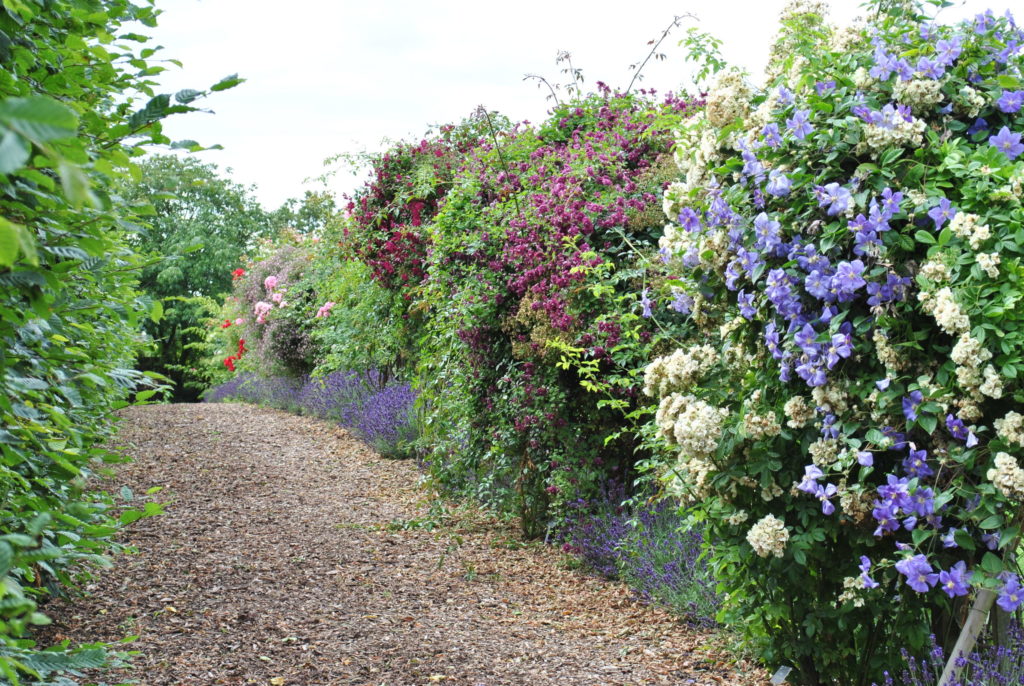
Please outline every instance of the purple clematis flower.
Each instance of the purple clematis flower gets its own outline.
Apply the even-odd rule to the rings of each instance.
[[[773,122],[764,126],[761,133],[764,139],[764,144],[773,149],[780,147],[782,143],[781,134],[778,124]]]
[[[642,312],[641,315],[646,318],[650,318],[652,315],[651,307],[655,302],[648,297],[648,289],[644,288],[642,292],[641,297]]]
[[[909,397],[903,397],[902,402],[902,411],[908,421],[916,421],[918,417],[917,413],[917,409],[923,401],[923,395],[921,391],[916,390],[911,392]]]
[[[997,134],[990,137],[988,142],[1006,155],[1012,161],[1024,151],[1024,144],[1021,143],[1021,134],[1012,132],[1004,125]]]
[[[794,137],[798,140],[802,140],[813,131],[813,127],[810,123],[810,109],[795,111],[793,117],[787,119],[786,122],[787,129],[793,133]]]
[[[828,206],[827,215],[834,216],[848,210],[853,199],[852,195],[848,190],[837,183],[833,182],[824,186],[818,186],[814,189],[818,197],[819,207]]]
[[[960,55],[962,51],[962,40],[960,36],[954,36],[948,40],[939,40],[936,44],[936,61],[940,64],[947,67],[952,65]]]
[[[849,300],[857,290],[864,287],[867,284],[862,275],[864,271],[865,267],[861,260],[854,260],[849,262],[841,262],[837,265],[835,274],[832,279],[831,286],[841,300]]]
[[[1024,91],[1003,91],[996,103],[999,110],[1005,113],[1015,113],[1019,111],[1024,104]]]
[[[896,563],[895,568],[906,577],[906,582],[911,588],[920,593],[926,592],[938,582],[938,575],[933,572],[931,566],[924,555],[919,554]]]
[[[927,465],[927,451],[923,449],[916,450],[911,449],[907,458],[904,459],[902,465],[905,471],[910,477],[925,478],[934,474],[934,471]]]
[[[868,575],[872,564],[870,559],[866,556],[860,556],[860,563],[858,567],[861,572],[861,577],[865,588],[870,589],[878,588],[879,584]]]
[[[967,594],[969,590],[968,583],[973,573],[967,571],[965,562],[961,560],[954,565],[947,571],[940,571],[938,579],[941,588],[949,597],[962,596]]]
[[[935,223],[935,230],[940,230],[946,221],[951,219],[956,215],[957,211],[952,205],[948,199],[942,197],[936,206],[929,210],[928,215]]]
[[[1014,574],[1006,573],[1004,577],[1004,582],[1003,586],[1000,590],[998,598],[996,602],[1005,611],[1011,613],[1016,611],[1024,601],[1024,589],[1021,588],[1019,578]]]
[[[701,223],[699,215],[691,208],[686,207],[679,213],[678,218],[679,222],[684,229],[689,232],[692,232],[701,228]]]
[[[765,188],[765,192],[776,197],[782,197],[790,193],[792,183],[791,179],[782,172],[778,170],[771,170],[768,175],[768,182]]]
[[[833,484],[826,484],[824,487],[820,486],[815,494],[822,503],[822,512],[826,515],[830,515],[834,513],[835,507],[830,499],[836,495],[837,487]]]
[[[798,490],[811,494],[816,494],[820,487],[816,480],[824,477],[824,474],[820,468],[813,464],[805,466],[805,473],[801,482],[797,487]]]

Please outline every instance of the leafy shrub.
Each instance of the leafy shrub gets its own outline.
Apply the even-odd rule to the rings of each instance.
[[[687,105],[671,96],[661,104],[649,95],[618,95],[605,88],[599,93],[559,107],[539,130],[519,127],[489,130],[489,138],[469,154],[431,225],[426,279],[414,308],[424,318],[417,376],[422,395],[426,449],[432,451],[431,468],[438,484],[520,515],[525,533],[538,536],[566,503],[594,494],[612,472],[625,479],[633,446],[629,437],[619,433],[622,407],[630,407],[639,390],[633,369],[648,352],[635,353],[651,335],[632,290],[643,280],[631,247],[652,243],[660,224],[657,195],[662,187],[657,162],[671,144],[660,123],[676,121]]]
[[[666,191],[666,212],[672,220],[659,242],[664,261],[651,285],[652,310],[664,327],[670,348],[646,368],[645,391],[659,402],[644,435],[668,457],[650,463],[669,493],[698,504],[714,545],[710,560],[725,599],[721,618],[746,629],[768,664],[791,663],[799,683],[867,683],[899,659],[899,650],[926,651],[930,632],[948,647],[972,590],[991,589],[1008,612],[1020,607],[1020,570],[1015,557],[1020,534],[1024,480],[1019,464],[1022,350],[1020,257],[1024,249],[1022,189],[1021,32],[1011,20],[986,14],[957,27],[940,25],[901,3],[877,3],[868,28],[835,29],[824,23],[819,5],[793,4],[785,14],[766,89],[754,90],[738,73],[722,72],[707,96],[705,113],[682,128],[675,155],[686,180]],[[680,294],[692,300],[685,319],[667,307]]]
[[[243,369],[258,370],[266,376],[284,375],[297,377],[307,375],[315,366],[315,351],[309,332],[312,294],[293,286],[300,282],[312,258],[308,245],[299,237],[292,237],[263,258],[250,265],[235,281],[234,294],[227,300],[223,318],[225,322],[242,321],[232,325],[227,333],[229,340],[242,339],[251,354],[244,358]],[[235,348],[229,343],[229,351]]]
[[[144,342],[138,327],[146,316],[159,321],[163,309],[137,291],[137,276],[144,263],[133,251],[126,234],[140,223],[137,208],[129,208],[113,188],[139,170],[131,161],[152,145],[170,143],[160,130],[163,116],[197,109],[190,104],[208,93],[191,89],[173,96],[153,94],[150,77],[162,68],[146,64],[150,49],[136,49],[145,36],[121,33],[128,24],[154,26],[157,13],[149,3],[55,1],[43,3],[12,2],[0,6],[0,300],[0,658],[0,676],[8,684],[102,664],[107,653],[102,646],[38,651],[27,633],[30,627],[48,621],[36,606],[47,594],[66,592],[93,567],[106,563],[104,553],[122,548],[113,539],[121,525],[160,510],[156,504],[118,514],[113,497],[85,491],[90,476],[105,463],[122,459],[101,446],[113,430],[112,413],[135,397],[142,401],[155,394],[157,382],[131,368]],[[233,76],[211,87],[220,91],[239,82]]]

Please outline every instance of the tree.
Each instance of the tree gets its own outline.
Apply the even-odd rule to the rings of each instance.
[[[199,354],[190,346],[203,338],[204,314],[202,298],[222,296],[231,290],[232,270],[240,266],[244,256],[255,249],[259,239],[275,233],[275,223],[254,197],[253,190],[221,177],[215,165],[170,155],[150,157],[141,164],[141,179],[128,185],[124,192],[129,201],[153,206],[148,227],[133,238],[138,252],[153,256],[153,261],[141,271],[140,287],[152,298],[165,301],[164,318],[147,322],[145,328],[155,343],[151,353],[140,360],[141,367],[164,374],[176,382],[176,399],[194,400],[199,390],[190,384],[188,369],[196,364]]]

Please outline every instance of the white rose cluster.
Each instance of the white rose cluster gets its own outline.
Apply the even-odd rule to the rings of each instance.
[[[876,328],[873,332],[872,339],[875,345],[876,355],[888,372],[893,373],[899,372],[905,365],[905,361],[900,355],[897,349],[889,343],[889,338],[885,331]]]
[[[951,359],[957,365],[956,372],[959,385],[970,392],[978,392],[993,398],[1001,398],[1003,393],[1002,381],[992,364],[984,365],[992,357],[992,353],[983,347],[980,341],[972,337],[967,333],[963,333],[951,351]]]
[[[999,273],[998,265],[1002,262],[999,252],[984,253],[986,252],[978,252],[976,255],[976,262],[989,277],[994,279],[999,277]]]
[[[820,467],[825,467],[835,463],[839,455],[839,447],[838,443],[835,439],[827,438],[821,438],[810,444],[808,447],[812,462]]]
[[[762,557],[774,556],[780,558],[784,555],[785,548],[789,538],[789,533],[783,522],[770,513],[752,526],[746,537],[756,554]]]
[[[911,107],[913,111],[920,113],[926,111],[943,100],[942,87],[942,82],[931,79],[920,79],[916,78],[907,81],[899,80],[894,87],[893,94],[897,101]]]
[[[847,393],[840,387],[837,384],[831,383],[824,386],[819,386],[812,389],[812,397],[817,406],[829,413],[836,414],[840,414],[846,411],[849,407],[847,400]]]
[[[790,428],[802,428],[814,418],[815,414],[814,407],[808,404],[806,400],[803,396],[793,396],[784,405],[784,412],[788,419],[787,424]]]
[[[924,263],[921,267],[919,273],[926,278],[936,283],[945,283],[950,281],[951,277],[949,268],[946,264],[941,255],[935,255]]]
[[[1014,443],[1024,448],[1024,416],[1014,411],[1009,411],[1003,418],[995,420],[994,425],[998,436],[1008,443]]]
[[[678,349],[668,356],[657,358],[645,368],[644,379],[644,392],[648,397],[664,396],[673,391],[679,392],[688,390],[692,386],[718,362],[718,355],[715,349],[708,345],[701,345],[686,349]]]
[[[743,419],[743,425],[744,433],[751,439],[757,440],[778,435],[782,428],[773,412],[769,412],[765,414],[747,413]]]
[[[1024,498],[1024,472],[1015,458],[1003,451],[996,454],[994,462],[995,466],[987,472],[987,477],[1003,495],[1009,498]]]
[[[956,301],[950,287],[943,287],[934,293],[922,292],[918,296],[923,310],[933,316],[940,328],[950,335],[957,335],[970,329],[970,320]]]
[[[980,217],[974,214],[963,212],[958,212],[950,222],[950,229],[954,234],[963,239],[968,241],[973,250],[978,250],[983,242],[987,240],[991,237],[990,227],[986,224],[980,223]]]
[[[752,91],[742,73],[734,69],[720,73],[705,99],[705,112],[709,123],[716,128],[723,128],[731,124],[737,119],[744,119],[749,111]]]
[[[923,142],[923,135],[927,127],[925,122],[912,116],[909,122],[901,118],[889,125],[881,125],[865,123],[863,127],[864,141],[857,147],[866,146],[875,155],[891,147],[920,147]]]
[[[978,116],[987,103],[986,98],[972,87],[965,85],[959,92],[957,97],[954,101],[954,109],[956,113],[969,118],[974,118]]]
[[[854,607],[864,607],[865,601],[860,591],[866,588],[863,578],[859,576],[857,577],[845,577],[843,582],[844,590],[838,597],[838,602],[843,603],[851,602]]]
[[[670,221],[675,221],[686,203],[688,189],[684,184],[677,182],[673,182],[664,190],[663,197],[662,208],[666,218]]]
[[[709,185],[710,177],[709,169],[715,167],[721,158],[717,129],[709,126],[706,115],[702,114],[694,117],[691,125],[676,132],[676,141],[674,159],[685,179],[685,187],[687,191],[694,188],[703,189]]]
[[[691,395],[672,393],[661,400],[655,418],[656,423],[662,436],[671,444],[679,445],[681,454],[689,458],[704,458],[712,456],[717,450],[725,421],[728,417],[728,411],[723,408],[717,408]]]

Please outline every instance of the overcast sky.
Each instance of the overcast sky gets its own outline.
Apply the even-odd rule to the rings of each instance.
[[[550,103],[535,81],[523,81],[524,74],[539,74],[556,83],[568,81],[555,60],[558,51],[567,50],[590,88],[597,79],[624,89],[632,77],[629,65],[641,61],[651,49],[647,42],[659,36],[676,14],[693,13],[700,21],[687,20],[662,44],[668,60],[647,65],[640,87],[669,90],[690,85],[689,69],[677,44],[691,25],[720,38],[724,57],[759,78],[784,0],[716,0],[708,2],[573,0],[520,0],[511,4],[472,0],[164,0],[159,28],[147,30],[164,57],[184,62],[161,76],[161,92],[206,87],[235,72],[248,81],[203,102],[216,114],[192,113],[168,120],[164,130],[173,140],[194,139],[206,145],[220,143],[225,149],[200,154],[202,160],[215,163],[238,183],[257,186],[256,196],[269,209],[320,185],[303,182],[326,171],[323,160],[337,154],[382,150],[385,139],[419,138],[430,126],[459,121],[481,104],[514,120],[542,121]],[[1000,13],[1020,0],[968,0],[943,15],[969,16],[988,7]],[[830,18],[844,25],[858,12],[859,0],[836,0]],[[328,185],[336,193],[350,192],[358,181],[344,169]]]

